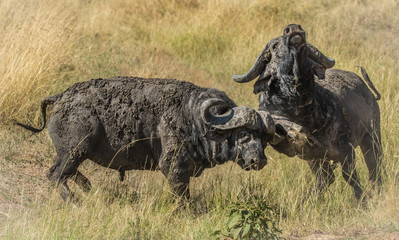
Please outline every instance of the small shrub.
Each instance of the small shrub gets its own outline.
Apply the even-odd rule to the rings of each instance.
[[[213,233],[212,236],[221,237],[229,237],[235,239],[279,239],[278,234],[282,232],[276,227],[276,220],[278,217],[278,212],[267,204],[265,200],[257,196],[253,196],[253,197],[244,201],[234,202],[229,206],[230,212],[228,221],[226,225],[226,231],[218,230]]]

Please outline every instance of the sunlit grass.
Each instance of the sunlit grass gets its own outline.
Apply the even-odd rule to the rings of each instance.
[[[0,4],[0,174],[0,239],[212,239],[211,233],[226,226],[230,204],[255,195],[267,200],[271,206],[280,212],[278,223],[285,236],[310,234],[316,231],[328,233],[362,232],[368,229],[390,232],[399,230],[399,166],[398,115],[399,97],[398,64],[399,6],[395,1],[339,1],[329,2],[306,0],[300,4],[285,1],[203,1],[197,0],[175,1],[96,1],[2,0]],[[246,72],[269,40],[281,34],[284,26],[290,23],[300,23],[307,33],[307,40],[316,46],[326,55],[335,59],[337,68],[359,73],[357,66],[363,66],[382,95],[380,102],[385,173],[382,194],[378,195],[369,187],[367,170],[359,150],[356,157],[362,184],[372,197],[366,209],[358,204],[350,187],[343,179],[339,168],[335,171],[337,180],[325,193],[302,201],[315,181],[305,161],[280,155],[270,148],[265,149],[270,163],[261,171],[243,171],[233,162],[208,170],[191,182],[192,202],[184,208],[173,198],[162,174],[158,172],[131,171],[124,182],[119,182],[117,173],[85,162],[80,170],[93,182],[93,189],[88,195],[72,184],[72,188],[82,201],[75,207],[71,204],[64,205],[57,191],[48,184],[45,174],[55,154],[47,132],[32,135],[12,126],[9,120],[16,119],[38,126],[40,113],[39,106],[42,98],[62,91],[75,82],[121,75],[184,79],[202,86],[215,87],[224,91],[238,104],[257,107],[257,96],[252,94],[252,84],[237,84],[232,81],[232,74]]]

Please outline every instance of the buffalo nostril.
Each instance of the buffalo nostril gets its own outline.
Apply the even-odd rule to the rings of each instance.
[[[245,168],[246,163],[245,162],[245,161],[241,159],[237,161],[237,163],[240,167]]]
[[[257,166],[257,170],[260,170],[264,168],[267,164],[267,158],[262,159],[264,158],[262,158],[259,162],[258,160]]]
[[[290,43],[294,45],[299,45],[303,43],[303,39],[301,35],[297,34],[295,34],[292,38],[291,36]]]
[[[249,167],[252,169],[259,170],[260,165],[259,162],[253,159],[252,158],[249,162]]]

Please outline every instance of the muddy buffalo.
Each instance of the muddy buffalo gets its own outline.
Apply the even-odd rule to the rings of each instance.
[[[361,68],[364,81],[355,73],[331,68],[335,64],[334,60],[327,57],[312,45],[306,42],[305,32],[300,25],[290,24],[284,28],[283,35],[269,41],[249,71],[243,75],[234,75],[233,79],[240,83],[248,82],[259,76],[254,86],[254,94],[260,93],[259,100],[259,109],[270,111],[276,124],[277,134],[271,144],[276,150],[289,156],[297,156],[308,161],[309,165],[316,176],[316,181],[318,192],[322,190],[333,182],[335,178],[333,171],[337,162],[341,164],[343,177],[352,187],[358,200],[362,197],[363,192],[355,166],[355,147],[360,146],[368,168],[371,182],[381,185],[381,165],[382,153],[380,129],[380,112],[377,100],[381,97],[371,82],[365,70]],[[375,93],[375,97],[370,89]]]
[[[57,153],[53,165],[49,170],[47,175],[50,180],[61,187],[61,195],[65,201],[71,194],[66,180],[72,177],[85,190],[90,190],[91,182],[77,169],[84,160],[89,159],[102,166],[117,170],[121,173],[122,181],[125,170],[160,170],[167,178],[172,188],[177,195],[189,197],[189,185],[190,177],[199,176],[203,170],[233,159],[244,169],[261,169],[266,165],[267,161],[264,151],[268,136],[274,136],[274,122],[266,112],[254,110],[248,107],[238,106],[223,92],[209,88],[202,88],[188,82],[166,79],[148,79],[129,77],[119,77],[110,79],[98,79],[77,83],[61,93],[44,99],[41,104],[42,116],[42,125],[39,129],[20,123],[15,123],[34,132],[41,132],[46,127],[46,107],[52,104],[52,112],[48,125],[48,130]]]

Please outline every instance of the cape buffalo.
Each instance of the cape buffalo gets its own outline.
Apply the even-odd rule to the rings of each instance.
[[[166,177],[177,195],[189,198],[189,185],[190,177],[199,176],[203,170],[233,159],[244,169],[261,169],[268,163],[264,151],[267,136],[274,136],[274,122],[267,113],[242,106],[238,106],[221,91],[209,88],[202,88],[188,82],[166,79],[147,79],[131,77],[118,77],[110,79],[98,79],[77,83],[61,93],[44,99],[41,104],[42,118],[42,125],[39,129],[20,123],[15,123],[34,132],[41,132],[46,126],[46,105],[53,105],[51,117],[48,124],[48,130],[57,154],[53,165],[49,170],[47,176],[49,180],[61,186],[61,196],[65,201],[71,195],[66,179],[76,175],[75,181],[86,191],[90,190],[91,185],[88,179],[77,169],[85,159],[89,159],[102,166],[120,171],[122,181],[125,170],[161,170]]]
[[[380,186],[382,181],[380,177],[382,153],[380,129],[380,112],[377,101],[380,95],[369,79],[365,70],[361,68],[364,80],[352,72],[335,69],[331,69],[336,62],[321,53],[317,48],[306,42],[305,32],[300,25],[290,24],[284,28],[283,35],[269,41],[247,74],[241,75],[234,75],[233,79],[237,82],[242,83],[248,82],[259,76],[254,86],[254,94],[260,93],[259,100],[259,109],[270,111],[276,124],[276,137],[271,143],[276,150],[289,156],[297,156],[308,161],[309,166],[316,177],[316,183],[318,191],[322,190],[333,182],[335,178],[333,171],[336,165],[329,162],[341,163],[343,176],[353,188],[357,199],[361,199],[363,192],[355,166],[355,147],[360,146],[369,170],[370,180]],[[373,90],[377,97],[373,95],[368,86]]]

